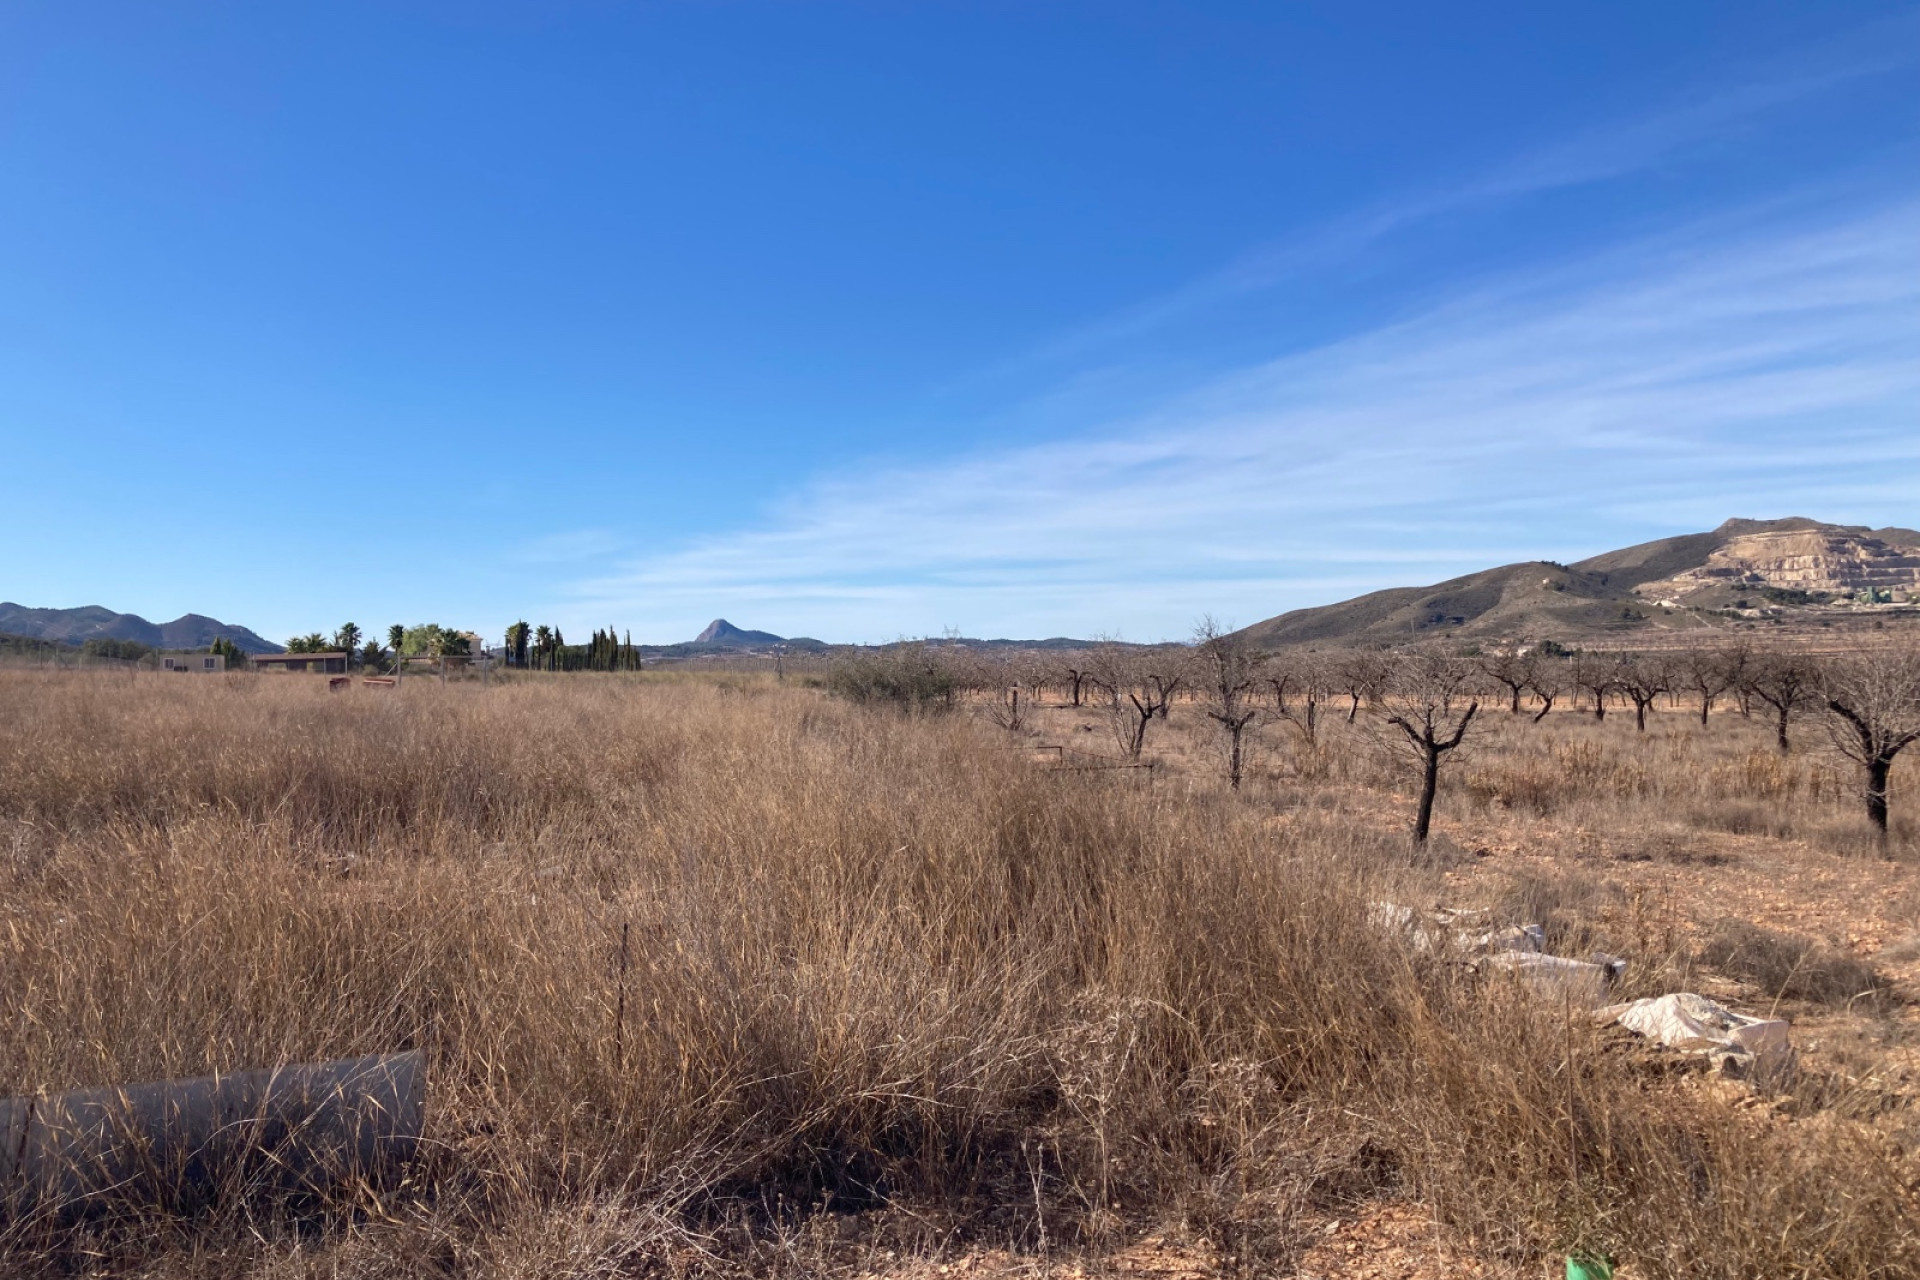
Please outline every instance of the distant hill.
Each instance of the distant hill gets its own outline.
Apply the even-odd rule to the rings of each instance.
[[[770,632],[739,628],[725,619],[715,619],[692,641],[666,645],[639,645],[645,657],[686,658],[723,655],[729,653],[766,653],[778,646],[789,652],[824,652],[840,647],[808,637],[783,637]],[[1035,640],[983,639],[964,637],[941,637],[923,641],[941,646],[982,649],[1013,649],[1070,650],[1088,647],[1093,642],[1063,637]]]
[[[692,644],[734,647],[752,647],[787,643],[785,638],[765,631],[740,629],[724,619],[715,619],[693,639]]]
[[[0,602],[0,632],[61,644],[78,645],[95,638],[129,640],[157,649],[200,650],[209,647],[216,638],[226,638],[247,653],[278,653],[281,648],[244,627],[230,625],[202,615],[188,614],[169,622],[156,625],[137,615],[117,613],[97,605],[68,609],[31,608],[8,602]]]
[[[1609,552],[1568,565],[1537,561],[1497,567],[1432,585],[1379,591],[1339,603],[1289,612],[1245,628],[1243,634],[1260,644],[1387,645],[1446,634],[1472,638],[1531,637],[1574,639],[1637,630],[1672,630],[1726,625],[1735,617],[1759,617],[1850,598],[1874,590],[1898,599],[1920,592],[1920,531],[1833,525],[1797,517],[1770,521],[1732,519],[1711,532],[1676,536]]]
[[[638,645],[644,656],[652,658],[686,658],[722,655],[730,653],[765,653],[779,646],[791,652],[823,651],[831,647],[824,642],[808,637],[783,637],[770,632],[739,628],[724,619],[715,619],[691,641],[665,645]]]

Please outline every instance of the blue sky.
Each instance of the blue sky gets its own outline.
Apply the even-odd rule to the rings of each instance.
[[[1183,636],[1202,612],[1233,622],[1522,558],[1566,559],[1749,515],[1920,525],[1920,9],[1911,4],[544,3],[120,4],[19,2],[0,11],[0,598],[49,607],[96,603],[162,620],[193,609],[269,634],[430,619],[495,633],[515,617],[682,640],[711,618],[836,641],[919,634]]]

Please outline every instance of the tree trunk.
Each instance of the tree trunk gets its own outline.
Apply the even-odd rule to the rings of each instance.
[[[1429,838],[1433,808],[1437,792],[1437,784],[1441,752],[1435,744],[1429,743],[1424,746],[1425,754],[1422,788],[1413,836],[1416,845],[1424,846]]]
[[[1709,724],[1709,714],[1713,705],[1713,699],[1710,697],[1703,696],[1700,714],[1700,722],[1703,728]]]
[[[1888,786],[1892,757],[1876,756],[1866,763],[1867,780],[1866,795],[1867,814],[1870,822],[1875,827],[1877,840],[1884,846],[1888,835],[1889,814],[1888,797]]]
[[[1510,714],[1519,714],[1521,707],[1521,700],[1522,688],[1518,686],[1511,686]]]
[[[1789,715],[1786,707],[1782,706],[1778,709],[1777,732],[1777,746],[1780,753],[1784,755],[1790,753],[1790,746],[1788,730]]]
[[[1136,718],[1129,746],[1129,758],[1136,761],[1142,753],[1146,732],[1154,714],[1154,704],[1150,701],[1143,707],[1138,699],[1129,694],[1129,701],[1133,703],[1136,711]]]
[[[1636,727],[1639,732],[1645,732],[1645,719],[1647,704],[1636,699],[1635,703],[1636,713]]]

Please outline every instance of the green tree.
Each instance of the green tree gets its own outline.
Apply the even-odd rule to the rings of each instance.
[[[349,667],[358,665],[358,649],[363,633],[357,624],[349,622],[336,629],[332,639],[332,647],[345,653]]]
[[[95,637],[85,641],[81,647],[82,654],[89,657],[106,658],[121,661],[138,661],[153,651],[149,647],[136,641],[102,637]]]
[[[405,629],[399,651],[407,657],[427,656],[436,658],[439,654],[440,630],[438,624],[419,624]]]
[[[424,656],[431,657],[462,656],[470,653],[471,646],[469,638],[464,634],[434,623],[427,623],[404,629],[400,651],[408,656]]]
[[[529,624],[521,619],[510,625],[506,630],[505,637],[506,660],[509,666],[523,667],[527,664],[530,630]]]
[[[406,629],[403,625],[396,623],[389,627],[387,634],[388,648],[397,656],[403,652],[404,641]]]

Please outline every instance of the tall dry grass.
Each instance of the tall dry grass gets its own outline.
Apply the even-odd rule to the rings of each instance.
[[[933,1251],[976,1240],[1028,1250],[1097,1247],[1144,1226],[1184,1221],[1250,1270],[1285,1268],[1309,1211],[1397,1188],[1425,1198],[1488,1249],[1527,1259],[1578,1244],[1610,1248],[1658,1276],[1885,1276],[1920,1272],[1910,1153],[1835,1112],[1770,1122],[1718,1095],[1635,1073],[1583,1019],[1396,949],[1366,923],[1373,898],[1422,891],[1387,841],[1334,813],[1276,825],[1259,797],[1038,769],[963,717],[905,718],[758,681],[575,677],[331,696],[300,680],[0,672],[0,1090],[57,1088],[417,1047],[431,1060],[428,1155],[398,1195],[341,1197],[322,1221],[289,1222],[242,1204],[190,1221],[137,1216],[76,1232],[16,1223],[0,1241],[0,1271],[99,1269],[160,1275],[594,1275],[805,1268],[799,1246],[881,1224],[900,1248]]]

